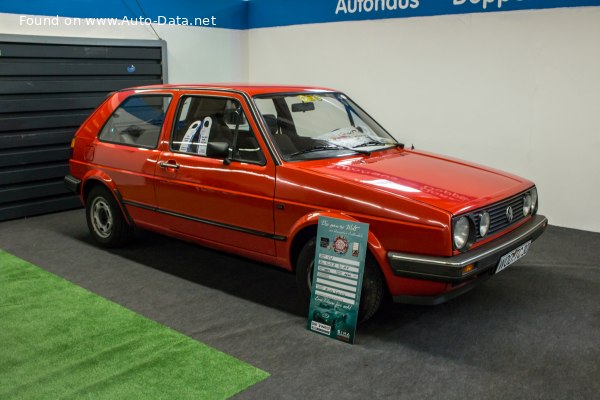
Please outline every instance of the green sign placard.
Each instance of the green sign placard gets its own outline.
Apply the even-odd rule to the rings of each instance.
[[[332,218],[320,217],[318,223],[318,227],[309,312],[307,329],[349,343],[354,343],[356,329],[367,246],[369,224]]]

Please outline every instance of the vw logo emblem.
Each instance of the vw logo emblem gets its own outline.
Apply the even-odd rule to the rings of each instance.
[[[509,223],[513,221],[514,213],[513,215],[513,210],[511,206],[508,206],[506,210],[506,216]]]

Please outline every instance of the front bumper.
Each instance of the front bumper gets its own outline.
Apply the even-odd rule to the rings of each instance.
[[[546,229],[548,222],[547,218],[541,215],[535,215],[527,222],[510,232],[490,242],[475,249],[456,256],[448,257],[425,256],[394,252],[388,252],[388,260],[395,275],[405,277],[442,282],[446,282],[458,285],[490,272],[498,263],[501,257],[524,243],[537,239]],[[465,274],[464,268],[474,263],[474,268]],[[484,279],[474,279],[479,282]]]

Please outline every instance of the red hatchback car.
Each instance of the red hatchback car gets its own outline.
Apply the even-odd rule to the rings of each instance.
[[[161,85],[125,89],[112,94],[82,125],[72,141],[71,174],[64,179],[68,187],[82,197],[91,234],[98,243],[107,247],[121,245],[131,237],[134,225],[295,271],[302,296],[309,297],[319,215],[369,223],[370,229],[359,319],[366,320],[377,311],[386,292],[398,303],[437,304],[457,296],[499,272],[527,253],[530,245],[547,227],[547,218],[537,214],[538,198],[534,183],[508,173],[404,147],[345,94],[325,88],[280,86],[208,85]]]

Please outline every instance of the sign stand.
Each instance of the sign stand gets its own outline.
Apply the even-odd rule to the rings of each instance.
[[[307,328],[312,331],[338,340],[353,344],[355,339],[355,333],[356,329],[367,246],[368,230],[369,224],[326,217],[320,217],[318,222],[317,241],[314,264],[309,312]]]

